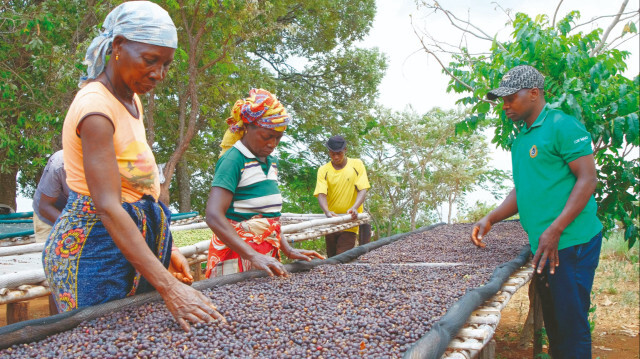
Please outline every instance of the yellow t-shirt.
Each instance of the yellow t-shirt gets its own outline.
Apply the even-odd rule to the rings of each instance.
[[[359,159],[355,159],[347,158],[347,163],[341,170],[336,170],[330,162],[320,167],[318,170],[316,187],[314,193],[316,197],[321,193],[327,194],[328,209],[338,214],[343,214],[347,212],[355,202],[358,191],[371,188],[370,187],[364,163]],[[358,227],[345,230],[358,233]],[[359,214],[363,212],[362,204],[358,209]]]
[[[64,154],[64,165],[67,177],[66,181],[71,190],[84,195],[90,195],[86,181],[83,163],[82,143],[77,129],[80,122],[89,115],[98,114],[105,116],[112,122],[115,131],[113,136],[114,148],[121,178],[121,190],[122,201],[130,203],[138,200],[147,193],[157,199],[160,193],[159,173],[154,156],[146,140],[141,103],[137,95],[133,95],[138,109],[139,118],[132,116],[129,112],[111,93],[102,83],[95,81],[88,84],[77,93],[69,109],[64,122],[62,135]]]

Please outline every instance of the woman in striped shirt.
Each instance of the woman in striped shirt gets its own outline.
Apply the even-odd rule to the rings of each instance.
[[[230,274],[255,269],[265,270],[269,275],[287,276],[287,272],[279,260],[279,250],[292,259],[300,259],[310,261],[313,257],[325,259],[315,251],[294,249],[285,241],[281,241],[280,224],[279,218],[282,205],[282,197],[278,188],[278,175],[277,161],[271,154],[278,144],[291,119],[284,108],[274,95],[263,89],[252,89],[248,98],[239,100],[235,104],[227,121],[230,126],[223,139],[221,156],[216,165],[214,177],[206,209],[206,221],[213,232],[208,255],[206,277]]]

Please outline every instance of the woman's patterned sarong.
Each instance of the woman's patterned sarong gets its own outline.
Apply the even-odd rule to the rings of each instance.
[[[67,204],[54,225],[43,252],[43,267],[53,296],[60,312],[103,303],[155,289],[135,269],[124,256],[111,238],[97,214],[91,197],[71,191]],[[122,203],[123,207],[131,217],[151,250],[167,269],[171,255],[172,239],[169,229],[170,211],[161,202],[157,202],[150,196],[145,196],[135,203]]]
[[[240,237],[255,250],[260,253],[279,259],[281,228],[279,218],[269,218],[256,217],[240,222],[238,222],[228,219]],[[247,271],[251,269],[251,262],[242,258],[235,252],[226,246],[214,233],[209,247],[207,263],[205,275],[208,278]]]

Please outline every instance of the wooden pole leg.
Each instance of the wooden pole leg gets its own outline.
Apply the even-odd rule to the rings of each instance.
[[[196,262],[194,266],[194,273],[193,271],[194,282],[196,281],[200,281],[202,278],[202,271],[201,266],[202,262]]]
[[[58,310],[54,299],[53,297],[53,293],[48,296],[49,308],[49,313],[50,315],[54,315],[58,314]]]
[[[520,338],[518,341],[518,347],[521,349],[525,349],[529,347],[533,338],[533,319],[534,315],[533,304],[533,296],[536,295],[535,290],[533,287],[533,280],[529,284],[529,309],[527,312],[527,319],[524,320],[524,324],[520,333]]]
[[[533,327],[534,313],[532,303],[530,298],[529,302],[529,307],[526,319],[524,324],[520,335],[518,347],[521,349],[526,349],[531,345],[533,337],[533,331],[534,333]],[[529,299],[531,296],[531,287],[529,290]]]
[[[537,358],[538,355],[542,353],[543,342],[542,337],[543,320],[541,299],[534,283],[535,279],[535,274],[534,279],[531,281],[529,289],[529,296],[532,309],[533,313],[533,331],[534,335],[533,348],[533,358]]]
[[[476,358],[479,359],[495,359],[496,357],[495,355],[496,343],[495,339],[491,339],[480,352]]]
[[[9,303],[7,304],[6,311],[7,324],[11,324],[27,320],[28,318],[28,302],[24,301],[18,301],[20,302]]]

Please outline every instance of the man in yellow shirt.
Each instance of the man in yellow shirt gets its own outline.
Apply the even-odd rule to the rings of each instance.
[[[359,159],[346,158],[347,145],[346,140],[341,136],[337,135],[330,138],[325,145],[329,151],[331,161],[320,167],[318,171],[316,187],[314,193],[318,200],[320,206],[327,217],[334,217],[348,212],[355,219],[358,213],[362,213],[367,191],[370,187],[363,162]],[[331,257],[346,251],[354,247],[358,233],[358,226],[325,236],[327,257]]]

